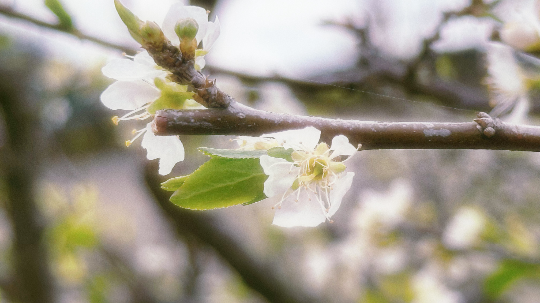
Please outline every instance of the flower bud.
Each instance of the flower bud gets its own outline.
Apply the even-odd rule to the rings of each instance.
[[[141,32],[140,33],[143,40],[147,43],[156,44],[163,43],[165,39],[165,37],[161,29],[155,22],[148,21],[147,20],[141,28]]]
[[[196,20],[192,18],[186,18],[180,20],[176,23],[175,28],[174,27],[175,32],[182,42],[183,39],[184,40],[193,40],[198,32],[199,26]]]
[[[132,37],[138,42],[142,44],[143,40],[141,36],[141,29],[143,22],[129,10],[124,6],[122,4],[119,0],[114,0],[115,7],[120,17],[124,23],[127,27]]]

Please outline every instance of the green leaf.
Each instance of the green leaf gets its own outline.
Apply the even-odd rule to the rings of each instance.
[[[63,29],[69,30],[73,30],[73,25],[72,20],[70,16],[63,7],[63,6],[59,0],[45,0],[44,3],[58,18],[59,24]]]
[[[222,208],[245,203],[253,203],[261,200],[266,197],[263,192],[264,188],[264,182],[267,178],[257,158],[237,159],[214,157],[200,167],[187,178],[182,185],[170,198],[171,202],[183,208],[199,210],[204,210]]]
[[[199,150],[203,153],[210,156],[214,156],[226,158],[242,159],[245,158],[258,158],[263,155],[267,154],[266,150],[245,150],[223,149],[217,149],[204,147],[200,147]]]
[[[530,278],[534,277],[540,279],[540,265],[528,263],[516,260],[503,260],[498,269],[484,281],[484,290],[488,297],[492,299],[497,299],[517,281],[524,278]]]
[[[155,114],[156,110],[167,109],[184,109],[185,107],[186,100],[193,98],[194,92],[187,92],[187,86],[171,82],[166,82],[156,77],[155,82],[156,86],[161,90],[161,96],[151,104],[147,110],[151,114]]]
[[[291,155],[294,150],[292,148],[286,149],[282,147],[276,147],[269,149],[267,152],[269,156],[276,158],[281,158],[286,160],[290,162],[293,162]]]
[[[179,189],[184,183],[185,181],[189,176],[190,175],[185,175],[187,176],[182,176],[176,177],[169,179],[161,184],[161,188],[167,191],[175,191]]]

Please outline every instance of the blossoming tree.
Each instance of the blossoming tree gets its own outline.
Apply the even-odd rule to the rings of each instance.
[[[118,81],[104,91],[101,97],[103,104],[113,110],[130,110],[126,115],[112,118],[116,124],[121,121],[154,119],[143,128],[134,132],[134,138],[125,142],[128,146],[142,135],[142,146],[148,151],[148,160],[159,159],[159,174],[168,175],[176,163],[184,159],[184,148],[176,134],[233,134],[250,135],[263,133],[260,137],[239,137],[240,148],[233,150],[200,147],[201,151],[212,158],[191,174],[172,178],[163,183],[163,189],[174,192],[170,201],[181,207],[200,210],[220,208],[240,204],[247,205],[270,197],[277,200],[274,224],[282,226],[315,226],[332,218],[353,181],[354,172],[345,173],[346,161],[360,149],[397,148],[479,148],[525,150],[540,150],[540,130],[535,127],[507,124],[480,112],[474,122],[464,123],[391,123],[333,120],[258,111],[240,104],[217,88],[215,80],[209,79],[200,72],[205,64],[204,58],[220,34],[219,20],[208,21],[207,12],[201,8],[176,4],[171,7],[161,27],[150,21],[143,22],[119,1],[115,0],[117,10],[132,37],[146,50],[131,58],[111,60],[102,70],[105,75]],[[518,100],[521,116],[526,109],[519,76],[512,77],[515,84],[504,80],[496,59],[502,54],[498,47],[493,45],[490,84],[509,96],[495,109],[497,116]],[[513,39],[512,30],[503,30],[503,39]],[[330,146],[323,142],[329,139],[333,140]],[[280,132],[268,133],[273,130],[284,130]],[[321,132],[324,138],[320,144]]]
[[[301,96],[312,113],[369,117],[370,101],[366,91],[344,90],[343,86],[359,89],[359,83],[376,83],[366,89],[397,87],[409,97],[427,96],[453,109],[490,110],[490,114],[464,111],[448,120],[437,105],[435,122],[380,122],[332,119],[273,113],[245,106],[218,88],[224,81],[206,76],[217,69],[204,61],[220,31],[219,19],[209,21],[206,9],[174,4],[162,24],[140,20],[118,1],[114,2],[132,37],[143,47],[139,53],[86,36],[76,26],[58,0],[44,1],[57,18],[57,24],[47,23],[0,4],[0,13],[134,54],[121,59],[111,59],[101,72],[115,82],[87,98],[98,109],[114,109],[113,123],[137,125],[125,143],[134,150],[140,142],[148,159],[145,179],[154,199],[146,199],[165,212],[176,235],[154,244],[127,249],[131,254],[125,258],[108,249],[99,232],[105,220],[96,212],[107,208],[93,203],[98,195],[90,189],[74,191],[75,202],[54,192],[46,194],[46,217],[56,217],[44,228],[35,213],[33,189],[43,151],[39,125],[30,123],[36,114],[51,112],[58,121],[58,100],[48,100],[42,90],[35,105],[9,100],[9,96],[29,94],[33,86],[28,75],[36,73],[36,62],[6,56],[0,38],[0,69],[5,76],[0,83],[0,150],[3,156],[0,179],[0,225],[9,217],[12,228],[0,229],[0,251],[11,255],[0,271],[0,296],[14,302],[54,302],[53,293],[60,289],[61,295],[88,294],[91,299],[117,298],[116,286],[139,302],[186,301],[191,298],[206,301],[219,286],[207,287],[200,271],[216,274],[214,259],[232,269],[223,288],[236,299],[243,298],[246,285],[271,302],[439,302],[512,301],[538,289],[539,256],[538,251],[538,160],[533,153],[495,152],[450,149],[539,150],[538,127],[523,124],[535,118],[538,81],[539,1],[530,1],[522,10],[512,1],[472,1],[441,15],[440,25],[422,41],[417,57],[406,61],[381,58],[379,51],[390,41],[377,41],[377,14],[363,27],[348,21],[331,23],[356,34],[362,50],[358,65],[347,72],[335,71],[319,82],[339,84],[337,98],[328,92],[330,85],[324,85],[324,95],[313,92],[321,87],[304,81],[308,97]],[[464,72],[467,85],[477,65],[483,69],[475,84],[485,95],[447,81],[441,84],[439,77],[455,77],[446,54],[436,53],[435,41],[444,40],[444,27],[457,19],[490,21],[494,25],[483,49],[467,54]],[[128,193],[114,201],[130,203],[119,210],[131,218],[137,217],[135,196],[145,194],[121,183],[140,174],[117,175],[113,167],[97,177],[113,185],[115,193],[127,189]],[[401,111],[390,120],[427,119],[420,107],[404,112],[397,97],[384,97],[393,101],[377,105],[378,112]],[[217,144],[194,144],[189,135],[234,135],[228,150]],[[196,147],[207,161],[194,171],[174,166],[191,164]],[[498,20],[496,10],[505,9],[504,2],[511,3],[510,18]],[[71,97],[85,96],[80,87],[66,80]],[[237,77],[264,82],[281,77],[253,77],[228,71]],[[120,231],[123,240],[129,228],[123,224],[107,230],[108,236]],[[84,108],[82,117],[91,117],[96,125],[108,126]],[[42,235],[53,248],[50,259],[41,239]],[[446,149],[407,152],[381,149]],[[77,142],[89,142],[87,134],[77,134]],[[227,207],[250,204],[212,212],[194,211]],[[383,2],[398,5],[399,1],[373,1],[370,9]],[[64,129],[75,130],[77,121],[68,122]],[[104,258],[106,266],[95,266],[94,260]],[[161,186],[156,173],[169,177]],[[281,78],[293,88],[299,81]],[[12,232],[14,245],[4,245]],[[25,68],[21,73],[13,72],[16,64]],[[145,223],[153,213],[143,212]],[[463,123],[468,114],[477,118]],[[106,145],[103,136],[95,145]],[[187,249],[178,254],[177,244]],[[280,228],[297,226],[318,228]],[[214,251],[219,257],[208,259]]]

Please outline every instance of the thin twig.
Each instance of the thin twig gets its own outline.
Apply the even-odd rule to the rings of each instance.
[[[130,54],[134,54],[137,52],[134,48],[110,42],[108,42],[93,36],[85,34],[80,31],[76,29],[63,27],[59,24],[55,24],[46,22],[21,13],[14,10],[10,7],[4,5],[0,5],[0,14],[13,18],[29,22],[34,24],[38,26],[50,29],[57,31],[63,32],[76,37],[83,40],[87,40],[92,42],[109,48],[116,49],[123,52]]]

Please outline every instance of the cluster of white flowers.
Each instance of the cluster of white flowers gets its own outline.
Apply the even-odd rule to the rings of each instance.
[[[344,135],[334,137],[330,147],[325,143],[319,143],[321,131],[311,126],[300,130],[292,130],[269,134],[258,137],[239,137],[237,141],[241,150],[269,150],[275,147],[282,147],[288,151],[293,150],[289,156],[285,155],[286,159],[264,155],[260,157],[260,164],[268,177],[264,184],[264,194],[268,197],[278,199],[273,224],[286,227],[297,226],[316,226],[332,217],[339,207],[344,196],[351,186],[354,172],[346,172],[345,162],[358,151]],[[121,117],[113,117],[115,124],[127,120],[144,120],[151,117],[157,109],[170,106],[176,109],[203,107],[190,98],[194,95],[187,91],[187,86],[180,85],[169,80],[171,73],[156,65],[148,52],[142,52],[133,57],[121,59],[112,59],[102,70],[104,75],[117,81],[110,85],[101,95],[101,100],[104,105],[113,110],[125,110],[129,112]],[[207,13],[203,8],[174,4],[170,9],[162,25],[162,32],[173,45],[178,45],[183,54],[194,54],[195,68],[199,69],[205,66],[204,58],[219,35],[219,19],[209,23]],[[125,142],[129,147],[136,138],[142,137],[142,147],[146,149],[148,160],[159,159],[159,173],[163,175],[169,174],[177,162],[184,160],[184,147],[177,136],[155,136],[151,122],[140,130],[134,130],[135,137]],[[123,17],[133,26],[131,13],[123,11]],[[193,49],[202,43],[203,49]],[[118,7],[122,8],[120,2],[114,2]]]
[[[114,117],[113,120],[116,124],[120,121],[129,120],[142,120],[152,117],[147,108],[162,95],[162,91],[155,85],[156,81],[169,82],[167,77],[170,73],[158,67],[147,52],[144,51],[131,58],[117,59],[110,60],[102,70],[104,75],[117,81],[110,85],[101,95],[101,100],[104,105],[113,110],[128,110],[129,112],[121,117]],[[174,27],[177,22],[184,18],[192,18],[197,21],[199,28],[196,36],[197,44],[202,41],[204,48],[197,53],[195,64],[199,69],[204,67],[204,57],[219,35],[219,21],[216,17],[215,22],[209,22],[207,12],[201,7],[185,6],[180,3],[172,5],[163,23],[162,29],[166,37],[175,45],[179,45],[179,39],[175,33]],[[135,137],[131,140],[126,141],[126,145],[130,145],[133,141],[142,136],[142,146],[148,151],[147,158],[151,160],[159,158],[159,174],[168,175],[176,164],[184,159],[184,148],[178,136],[155,136],[151,128],[150,122],[142,130],[134,131]],[[189,100],[183,104],[183,108],[193,108],[202,107],[193,100]]]
[[[351,186],[354,173],[345,171],[346,167],[340,157],[347,156],[347,160],[357,152],[357,148],[350,144],[347,138],[342,135],[334,137],[330,147],[325,143],[319,143],[321,131],[311,126],[300,130],[291,130],[264,135],[257,139],[248,139],[243,136],[239,142],[243,149],[247,146],[260,147],[264,149],[268,147],[281,146],[287,149],[292,148],[292,162],[282,158],[277,158],[265,155],[260,157],[260,163],[265,173],[269,176],[264,185],[264,192],[267,197],[271,198],[275,197],[279,199],[276,208],[273,224],[285,227],[299,226],[314,227],[330,219],[338,209],[344,196]]]

